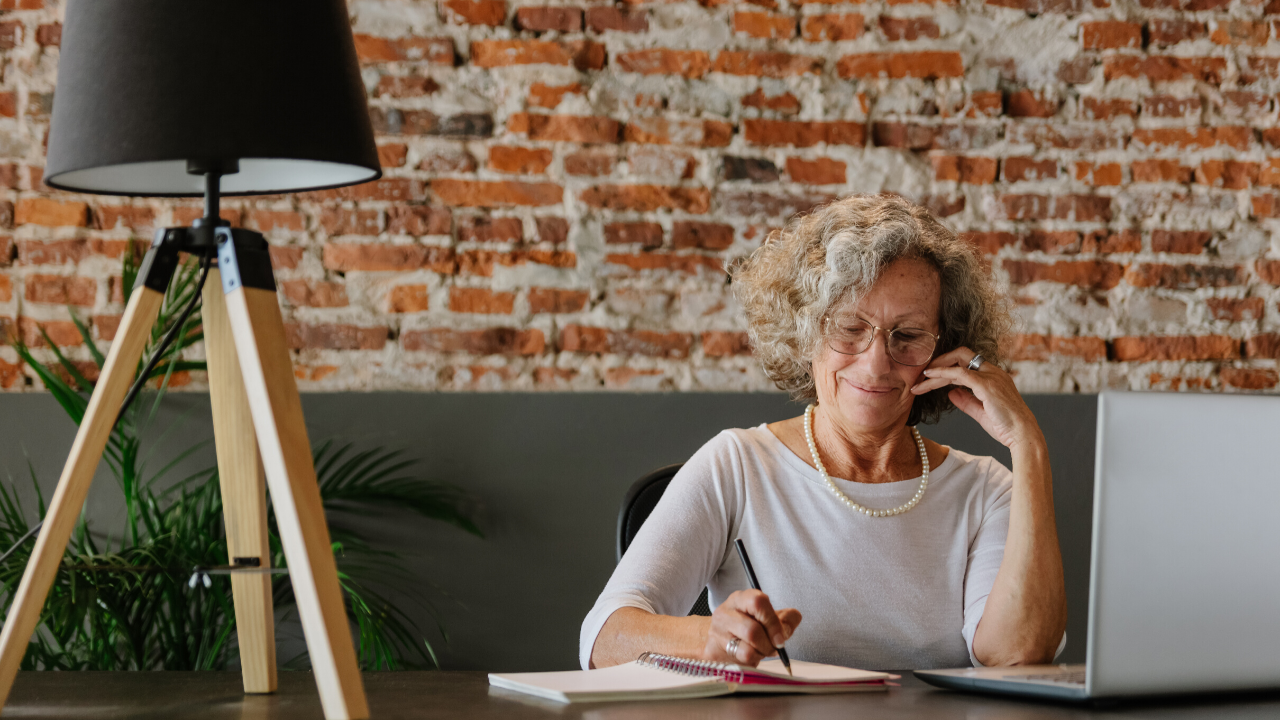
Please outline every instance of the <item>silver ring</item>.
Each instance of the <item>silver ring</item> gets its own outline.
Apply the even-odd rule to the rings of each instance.
[[[968,363],[967,368],[970,370],[977,371],[986,360],[980,355],[982,354],[978,354]]]
[[[740,639],[736,637],[732,637],[726,644],[726,651],[730,657],[736,658],[736,654],[739,646]]]

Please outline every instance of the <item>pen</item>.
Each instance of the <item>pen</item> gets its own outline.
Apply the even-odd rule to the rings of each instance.
[[[749,580],[753,589],[762,591],[761,587],[755,574],[743,542],[740,538],[735,540],[735,545]],[[776,647],[780,659],[787,670],[789,675],[793,675],[789,658],[784,648]]]

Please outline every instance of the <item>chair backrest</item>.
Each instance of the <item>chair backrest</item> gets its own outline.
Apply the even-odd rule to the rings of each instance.
[[[673,477],[682,468],[683,462],[659,468],[634,483],[627,492],[619,511],[616,556],[619,561],[644,522],[654,509]]]
[[[683,467],[682,463],[663,467],[650,473],[634,483],[629,489],[624,499],[619,512],[616,550],[618,562],[645,521],[656,506],[674,476]],[[712,612],[709,606],[708,593],[705,587],[688,615],[710,616]]]

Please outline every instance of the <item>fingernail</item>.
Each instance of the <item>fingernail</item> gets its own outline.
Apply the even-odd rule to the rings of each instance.
[[[776,648],[783,648],[785,643],[785,638],[782,634],[774,635],[773,643]]]
[[[927,376],[932,376],[936,371],[932,369],[927,369],[923,371],[923,374]]]

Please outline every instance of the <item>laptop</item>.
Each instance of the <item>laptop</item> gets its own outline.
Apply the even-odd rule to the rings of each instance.
[[[1280,688],[1280,396],[1113,392],[1103,392],[1098,400],[1095,486],[1086,664],[915,671],[920,680],[945,688],[1081,701],[1097,699]]]

